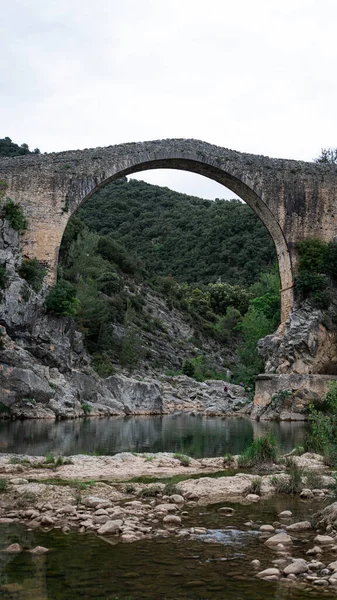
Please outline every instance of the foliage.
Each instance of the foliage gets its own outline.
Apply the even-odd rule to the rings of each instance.
[[[23,231],[27,229],[28,224],[22,208],[20,205],[14,202],[9,198],[4,205],[4,214],[5,218],[9,223],[14,230],[19,231]]]
[[[320,155],[315,159],[315,162],[319,163],[332,164],[336,164],[337,162],[337,148],[322,148],[321,151]]]
[[[218,372],[213,370],[209,360],[205,355],[199,355],[198,357],[189,359],[185,359],[182,366],[182,373],[197,380],[201,382],[207,379],[211,379],[226,380],[226,375],[222,372]]]
[[[86,415],[91,413],[92,411],[92,405],[88,403],[82,403],[81,407],[83,411]]]
[[[286,464],[287,470],[287,477],[280,476],[276,476],[272,477],[271,482],[277,492],[280,493],[293,495],[298,494],[302,491],[302,479],[304,472],[291,457],[289,457]]]
[[[169,482],[170,483],[166,483],[162,492],[164,496],[165,495],[170,496],[175,494],[182,495],[182,489],[177,485],[175,483]]]
[[[190,461],[191,461],[190,457],[183,454],[177,453],[173,455],[173,458],[179,460],[181,465],[187,467],[190,465]]]
[[[0,265],[0,289],[5,289],[8,285],[8,277],[7,270],[5,265]]]
[[[261,491],[262,481],[261,477],[254,477],[252,481],[249,489],[247,493],[255,494],[260,495]]]
[[[75,316],[79,307],[79,301],[76,295],[76,287],[68,281],[63,279],[59,279],[55,286],[50,291],[45,301],[45,304],[47,312],[60,316]]]
[[[319,240],[314,238],[309,238],[298,243],[297,248],[299,256],[299,263],[298,274],[295,280],[295,291],[299,300],[308,300],[315,307],[324,310],[329,309],[335,295],[335,289],[337,278],[337,243],[333,241],[328,243]]]
[[[247,205],[237,200],[227,201],[218,199],[214,201],[206,200],[178,193],[163,187],[155,186],[136,180],[128,181],[124,178],[105,186],[83,204],[79,212],[79,216],[87,226],[104,236],[110,236],[138,258],[143,266],[153,276],[172,276],[179,282],[198,284],[216,283],[219,279],[235,286],[239,284],[246,286],[257,280],[261,272],[269,269],[276,259],[275,251],[271,238],[259,219]]]
[[[39,155],[40,151],[37,147],[32,153],[29,149],[28,144],[24,143],[20,146],[14,143],[8,136],[4,138],[0,139],[0,156],[14,156],[30,154],[34,153]]]
[[[36,258],[32,259],[24,259],[21,264],[20,268],[18,270],[19,275],[29,283],[36,293],[40,290],[46,273],[46,269],[40,265]]]
[[[4,478],[0,478],[0,493],[3,492],[7,491],[8,485],[8,483],[6,479]]]
[[[240,467],[252,468],[253,467],[259,466],[265,463],[275,463],[277,460],[277,450],[275,437],[272,435],[266,435],[255,439],[251,444],[239,457],[238,463]]]
[[[144,488],[141,491],[140,489],[139,496],[142,497],[155,497],[161,494],[162,491],[160,486],[158,485],[151,485],[151,486]]]
[[[337,464],[337,453],[336,449],[337,439],[337,381],[331,381],[327,384],[329,388],[324,401],[316,405],[309,405],[309,418],[310,428],[305,440],[305,450],[313,452],[322,453],[325,457],[327,463],[332,465]]]

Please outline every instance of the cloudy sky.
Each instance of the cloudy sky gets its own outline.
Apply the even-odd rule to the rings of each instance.
[[[44,151],[56,151],[163,138],[190,137],[237,150],[272,156],[312,160],[322,147],[337,146],[337,122],[336,45],[337,0],[167,0],[4,0],[0,0],[0,137],[8,136],[18,143],[25,142]],[[221,186],[196,175],[174,171],[154,171],[141,174],[140,178],[186,192],[207,197],[233,197]]]

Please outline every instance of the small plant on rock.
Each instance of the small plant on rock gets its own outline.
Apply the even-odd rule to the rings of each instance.
[[[3,478],[0,478],[0,493],[5,492],[7,490],[8,484],[7,480]]]
[[[303,469],[299,467],[292,457],[289,457],[286,462],[287,472],[287,476],[276,476],[271,479],[271,482],[275,489],[278,493],[287,494],[293,495],[298,494],[302,491],[303,487],[302,483]]]
[[[175,494],[182,495],[182,490],[175,484],[170,482],[166,484],[163,490],[163,495],[165,495],[170,496]]]
[[[41,289],[44,278],[46,274],[46,269],[40,265],[36,258],[32,259],[24,259],[21,264],[20,268],[18,270],[20,277],[26,280],[36,293]]]
[[[142,497],[155,497],[161,494],[162,492],[161,487],[157,485],[152,485],[152,486],[144,488],[139,492],[139,496]]]
[[[272,434],[263,436],[254,440],[240,456],[238,462],[240,467],[252,468],[267,463],[276,463],[278,456],[275,437]]]
[[[19,231],[23,231],[27,229],[28,224],[21,206],[10,199],[9,198],[4,207],[4,212],[5,218],[9,223],[14,230]]]
[[[190,465],[190,461],[191,461],[190,457],[179,453],[175,453],[173,457],[174,458],[178,460],[179,460],[181,465],[187,467]]]

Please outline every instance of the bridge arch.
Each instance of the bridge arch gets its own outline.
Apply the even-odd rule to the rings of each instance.
[[[260,195],[255,191],[242,179],[226,170],[219,168],[219,166],[195,159],[170,157],[160,158],[138,157],[133,163],[127,166],[123,164],[112,165],[111,172],[106,173],[106,178],[99,182],[87,193],[80,200],[76,193],[76,201],[71,203],[71,209],[70,216],[75,213],[80,206],[101,188],[121,177],[148,170],[161,169],[173,169],[182,170],[202,175],[213,180],[229,189],[242,199],[245,203],[249,205],[268,230],[275,245],[281,283],[281,320],[285,321],[293,305],[293,272],[290,253],[283,231],[277,219],[263,199],[263,195]]]

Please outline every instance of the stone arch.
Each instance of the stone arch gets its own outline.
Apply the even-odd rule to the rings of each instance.
[[[286,239],[279,222],[263,199],[263,194],[259,195],[251,186],[242,179],[226,170],[200,160],[185,158],[174,158],[170,157],[158,158],[139,157],[130,164],[115,164],[105,178],[100,181],[78,201],[78,195],[76,203],[71,202],[71,214],[75,213],[80,206],[97,191],[109,183],[122,177],[147,170],[162,168],[182,170],[202,175],[223,185],[232,191],[251,207],[270,233],[275,246],[278,262],[281,284],[281,322],[286,320],[293,305],[293,272],[291,258]]]

